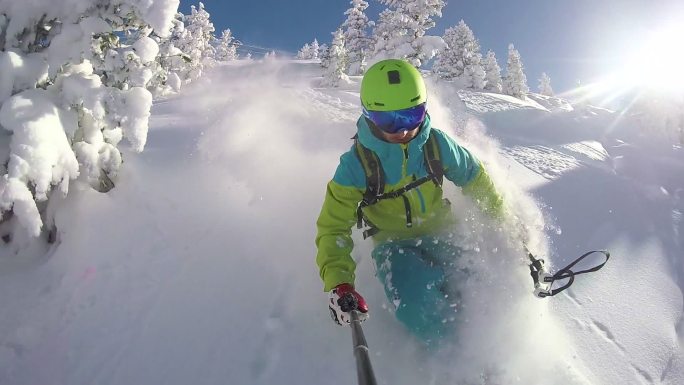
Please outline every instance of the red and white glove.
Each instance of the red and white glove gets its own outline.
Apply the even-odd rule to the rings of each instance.
[[[368,306],[365,300],[354,288],[351,284],[345,283],[337,286],[329,292],[329,308],[332,319],[339,325],[351,324],[351,316],[350,312],[353,310],[357,310],[359,314],[359,320],[362,322],[368,318]]]

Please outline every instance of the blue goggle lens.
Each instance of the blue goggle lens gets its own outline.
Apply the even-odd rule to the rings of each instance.
[[[392,134],[412,130],[419,126],[424,121],[426,114],[426,104],[422,102],[422,104],[406,109],[391,111],[370,111],[363,108],[363,114],[377,127],[384,132]]]

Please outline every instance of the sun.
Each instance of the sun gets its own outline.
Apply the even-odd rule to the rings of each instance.
[[[684,22],[656,30],[646,36],[643,41],[634,44],[634,50],[626,54],[621,62],[622,68],[617,71],[616,80],[623,86],[644,89],[650,89],[655,91],[680,93],[684,92]]]
[[[684,18],[678,17],[679,21],[672,23],[663,22],[659,28],[644,32],[638,37],[632,36],[629,41],[615,42],[616,46],[629,47],[611,55],[610,69],[602,77],[566,92],[562,96],[574,101],[597,103],[602,106],[609,106],[613,108],[623,108],[625,103],[630,105],[646,97],[671,97],[684,99]]]

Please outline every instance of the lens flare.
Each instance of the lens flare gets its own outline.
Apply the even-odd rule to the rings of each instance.
[[[617,72],[617,80],[625,85],[640,88],[650,89],[660,91],[681,93],[684,88],[684,72],[682,68],[684,61],[684,22],[654,31],[645,38],[643,42],[636,44],[634,51],[625,55],[623,69]]]

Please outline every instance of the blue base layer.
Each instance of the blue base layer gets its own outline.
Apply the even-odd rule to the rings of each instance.
[[[376,247],[373,251],[372,256],[376,266],[377,276],[383,284],[389,301],[395,305],[397,319],[403,323],[411,332],[428,345],[433,345],[443,340],[453,329],[453,323],[458,317],[458,293],[452,290],[454,280],[467,278],[466,273],[455,268],[454,263],[461,253],[461,249],[445,241],[432,237],[423,237],[419,239],[387,242]]]

